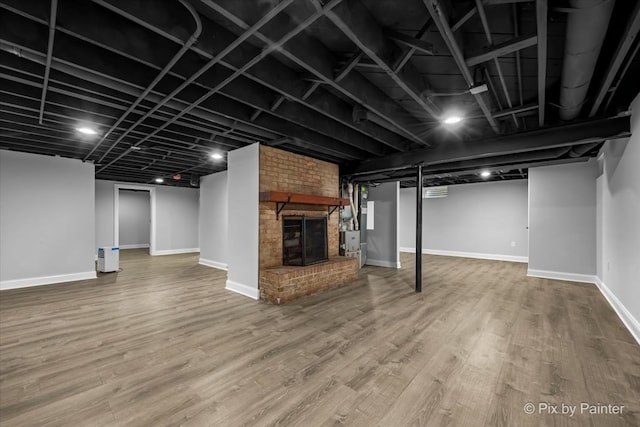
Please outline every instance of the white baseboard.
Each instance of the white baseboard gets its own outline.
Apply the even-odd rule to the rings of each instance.
[[[364,263],[367,265],[383,267],[394,268],[401,268],[400,261],[396,262],[378,260],[367,258],[366,262]]]
[[[225,289],[232,291],[251,298],[255,300],[259,300],[260,294],[259,289],[255,288],[236,282],[231,281],[227,279]]]
[[[119,248],[120,250],[133,249],[145,248],[149,248],[151,246],[148,244],[130,244],[128,245],[120,245]]]
[[[150,255],[155,256],[168,255],[172,255],[190,253],[195,253],[200,252],[200,248],[186,248],[184,249],[160,250],[153,251]]]
[[[528,277],[532,277],[558,280],[596,284],[596,275],[590,275],[571,273],[530,269],[528,269],[527,274]]]
[[[0,290],[16,289],[37,286],[59,283],[77,281],[81,280],[96,279],[97,275],[95,271],[89,271],[85,272],[75,273],[60,275],[46,276],[12,280],[0,281]]]
[[[226,271],[228,270],[228,266],[227,264],[216,261],[206,259],[202,258],[199,258],[199,264],[218,269]]]
[[[640,346],[640,323],[627,309],[618,298],[617,298],[600,278],[596,276],[596,285],[605,298],[614,310],[623,323]]]
[[[422,254],[469,258],[493,260],[526,263],[528,262],[528,257],[524,256],[518,256],[498,254],[492,254],[469,252],[454,251],[430,249],[423,249]],[[399,252],[415,253],[415,248],[405,247],[401,247]]]

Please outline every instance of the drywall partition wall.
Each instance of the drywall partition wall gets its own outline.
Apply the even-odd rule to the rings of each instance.
[[[522,262],[526,262],[528,253],[527,228],[527,180],[503,181],[448,186],[448,196],[443,198],[423,199],[423,253],[454,256]],[[415,188],[400,189],[400,205],[399,236],[401,251],[415,252],[416,199]]]
[[[584,163],[570,164],[533,168],[529,169],[529,265],[528,275],[533,276],[594,283],[596,269],[596,182],[597,166],[595,160]]]
[[[97,248],[102,247],[109,247],[113,246],[115,241],[114,236],[114,181],[99,180],[95,180],[95,244],[94,251],[97,256]]]
[[[228,279],[226,283],[226,288],[254,299],[259,299],[258,279],[259,271],[259,143],[228,152],[228,166],[227,170],[228,188]]]
[[[77,160],[0,150],[0,289],[7,289],[95,278],[94,247],[94,165]]]
[[[205,265],[226,270],[227,269],[228,241],[227,235],[228,231],[228,215],[227,172],[226,171],[202,177],[200,181],[199,228],[200,254],[199,263]]]
[[[601,159],[602,173],[598,180],[600,187],[598,202],[598,209],[601,215],[600,234],[599,239],[602,243],[600,255],[597,283],[602,292],[640,345],[640,160],[640,96],[637,96],[632,106],[631,129],[632,135],[628,140],[609,141],[604,146]]]
[[[148,248],[150,244],[150,230],[151,212],[150,193],[149,191],[121,189],[119,195],[119,241],[118,245],[121,249]]]
[[[398,237],[399,202],[400,192],[399,182],[391,182],[369,187],[368,198],[368,202],[373,202],[375,210],[373,229],[368,230],[367,235],[367,251],[366,264],[385,267],[400,268],[400,263]]]
[[[198,252],[198,208],[199,190],[190,188],[133,184],[113,181],[97,180],[95,185],[96,197],[95,201],[96,211],[95,251],[102,246],[112,246],[117,243],[114,220],[115,216],[115,200],[116,188],[130,188],[143,189],[147,188],[153,193],[151,198],[152,224],[155,220],[155,242],[153,232],[151,236],[151,255],[163,255]]]
[[[199,252],[198,220],[199,202],[199,190],[194,188],[163,186],[158,186],[156,190],[156,215],[157,221],[156,252],[151,255],[163,255],[193,252]]]

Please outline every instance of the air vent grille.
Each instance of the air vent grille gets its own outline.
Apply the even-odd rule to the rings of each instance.
[[[448,195],[448,186],[438,186],[440,187],[435,187],[423,188],[423,198],[429,199],[432,198],[440,198],[447,197]]]

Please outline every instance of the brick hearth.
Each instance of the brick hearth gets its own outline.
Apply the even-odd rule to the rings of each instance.
[[[260,289],[261,299],[274,304],[282,304],[303,296],[309,295],[339,286],[354,280],[358,278],[358,262],[356,258],[338,257],[332,257],[329,261],[319,264],[301,267],[284,266],[262,269],[260,271]]]
[[[285,267],[289,270],[282,270],[282,235],[282,220],[276,218],[276,204],[272,202],[260,202],[259,230],[259,257],[260,274],[259,283],[262,299],[276,303],[279,297],[281,303],[342,284],[355,279],[357,275],[357,261],[340,261],[343,257],[338,257],[339,247],[339,214],[337,210],[329,217],[327,223],[328,252],[330,262],[306,267]],[[331,197],[339,197],[339,170],[338,165],[323,161],[265,146],[260,146],[259,192],[277,191]],[[327,215],[329,207],[297,204],[289,204],[280,215]],[[347,278],[340,278],[330,269],[338,266]],[[311,280],[308,285],[302,286],[294,277],[304,277]],[[282,280],[290,284],[275,287],[273,280]],[[315,271],[306,277],[304,271]],[[286,287],[286,294],[278,295],[278,292],[284,292]]]

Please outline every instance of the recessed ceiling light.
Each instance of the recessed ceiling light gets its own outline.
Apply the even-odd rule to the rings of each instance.
[[[223,158],[223,155],[219,153],[213,153],[212,155],[211,153],[211,158],[215,160],[219,160]]]
[[[157,183],[163,183],[164,181],[164,179],[162,178],[156,178],[155,181]]]
[[[486,178],[490,176],[491,174],[491,172],[489,171],[484,171],[480,173],[481,177]]]
[[[80,127],[76,128],[76,130],[81,133],[87,135],[95,135],[97,134],[96,130],[93,129],[88,127]]]
[[[452,124],[456,124],[462,121],[464,119],[460,116],[456,115],[449,115],[451,116],[447,116],[443,121],[443,123],[448,125]]]

